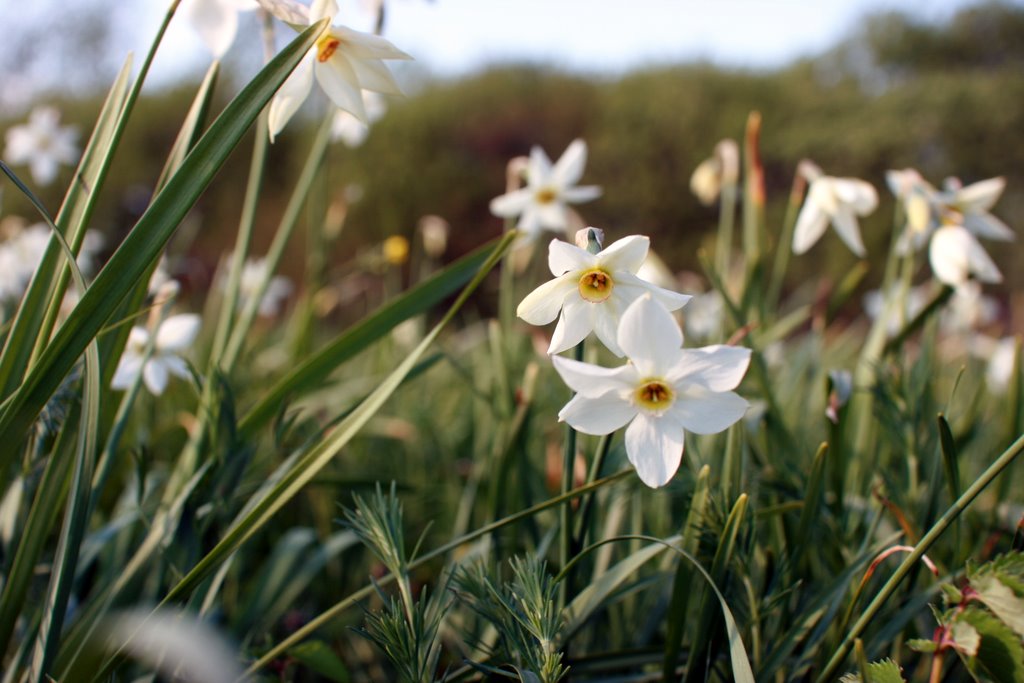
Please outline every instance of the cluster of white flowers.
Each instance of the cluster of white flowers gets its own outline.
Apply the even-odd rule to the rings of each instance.
[[[40,265],[51,237],[51,230],[45,223],[38,223],[16,231],[0,244],[0,304],[18,301],[24,293],[31,279]],[[79,268],[88,275],[95,267],[96,254],[102,246],[102,239],[98,232],[88,231],[83,240],[77,260]]]
[[[74,126],[60,126],[60,113],[55,107],[41,106],[31,110],[28,123],[11,127],[6,131],[4,157],[7,162],[13,165],[28,165],[33,181],[39,185],[48,185],[55,180],[61,165],[72,165],[77,162],[79,155],[77,144],[78,132]]]
[[[548,264],[554,278],[527,295],[517,308],[517,315],[530,324],[543,325],[558,319],[548,350],[557,373],[576,394],[560,412],[558,418],[584,434],[605,435],[625,427],[626,453],[642,481],[651,488],[666,485],[678,470],[684,449],[684,431],[706,434],[722,431],[743,417],[749,403],[733,392],[743,378],[750,360],[750,349],[718,345],[695,349],[682,349],[683,334],[671,312],[682,307],[692,298],[643,280],[637,275],[649,254],[649,238],[630,235],[602,249],[603,233],[594,227],[578,231],[575,245],[555,238],[549,245]],[[542,230],[566,231],[568,225],[567,204],[599,197],[601,189],[591,186],[577,187],[586,159],[586,144],[576,139],[554,166],[540,148],[533,148],[526,170],[526,186],[492,200],[491,211],[501,217],[518,219],[518,228],[535,240]],[[628,359],[624,366],[607,368],[554,355],[580,344],[592,332],[614,355]]]

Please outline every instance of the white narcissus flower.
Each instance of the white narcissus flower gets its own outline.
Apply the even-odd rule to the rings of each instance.
[[[193,344],[198,333],[201,319],[197,314],[181,314],[168,317],[160,323],[155,333],[152,354],[147,357],[147,348],[150,344],[151,334],[145,327],[137,326],[133,327],[111,383],[112,389],[123,390],[129,389],[141,371],[146,386],[153,395],[161,395],[166,388],[170,374],[186,380],[189,376],[188,366],[180,355]]]
[[[383,98],[377,93],[364,90],[362,94],[366,116],[366,120],[361,120],[349,112],[341,109],[336,111],[331,127],[330,138],[332,142],[341,140],[347,147],[354,148],[360,146],[365,140],[368,135],[370,126],[382,117],[386,111],[386,105]]]
[[[73,126],[60,127],[60,113],[56,108],[48,106],[34,108],[30,113],[28,123],[12,127],[6,131],[4,157],[7,162],[13,165],[28,164],[33,180],[39,185],[48,185],[56,178],[60,165],[75,165],[80,153],[77,146],[78,130]]]
[[[408,60],[412,58],[381,36],[360,32],[344,26],[330,26],[309,51],[308,57],[299,64],[277,92],[270,104],[268,119],[271,142],[302,104],[310,92],[314,78],[335,105],[365,122],[368,118],[361,91],[365,90],[388,94],[402,95],[401,91],[383,60]],[[291,0],[258,0],[267,11],[290,24],[312,24],[325,18],[332,19],[339,10],[334,0],[315,0],[309,9]]]
[[[609,434],[625,426],[625,445],[628,458],[645,484],[652,487],[664,486],[678,470],[684,448],[684,430],[700,434],[721,432],[743,417],[749,403],[731,390],[738,386],[749,366],[750,349],[719,345],[693,349],[681,349],[683,336],[671,314],[650,296],[644,296],[633,303],[624,313],[618,329],[618,342],[631,362],[617,368],[605,368],[557,356],[551,357],[555,368],[569,387],[577,393],[559,413],[559,419],[581,432],[594,435]]]
[[[598,186],[576,186],[582,176],[587,158],[587,145],[582,139],[572,141],[554,166],[540,146],[532,148],[526,171],[526,187],[511,191],[492,200],[490,204],[491,213],[502,218],[520,217],[516,227],[528,239],[537,240],[542,230],[565,231],[569,223],[566,204],[590,201],[602,195]]]
[[[287,277],[278,275],[272,277],[269,281],[258,306],[258,314],[265,317],[274,317],[279,313],[284,303],[291,294],[294,288],[293,284]],[[255,296],[267,272],[268,266],[265,258],[250,258],[244,263],[239,282],[239,297],[238,304],[239,308],[245,308],[250,300]]]
[[[954,287],[964,285],[971,276],[982,282],[997,283],[1002,282],[1002,275],[988,254],[971,232],[961,225],[949,224],[941,227],[933,234],[929,247],[929,261],[935,277],[942,282]]]
[[[236,37],[238,26],[238,16],[240,12],[255,10],[258,6],[255,0],[182,0],[179,9],[191,24],[213,56],[218,59],[225,55]]]
[[[550,243],[548,263],[554,279],[540,286],[524,298],[517,308],[517,315],[532,325],[545,325],[559,318],[547,353],[555,354],[576,346],[593,330],[609,350],[620,357],[625,354],[618,342],[620,320],[627,307],[635,300],[645,294],[652,294],[665,309],[675,310],[683,306],[691,297],[658,287],[637,277],[636,273],[643,263],[649,248],[649,239],[644,236],[629,236],[619,240],[596,254],[569,243],[555,239]]]
[[[817,175],[811,179],[806,199],[797,219],[794,229],[792,248],[794,253],[801,254],[810,249],[821,237],[830,222],[843,242],[861,259],[867,255],[860,233],[857,217],[866,215],[874,211],[878,203],[877,194],[873,186],[863,180]]]
[[[713,156],[700,163],[691,175],[690,188],[702,204],[711,205],[718,197],[723,185],[735,185],[738,179],[739,171],[739,148],[735,141],[728,139],[721,141],[716,145]]]

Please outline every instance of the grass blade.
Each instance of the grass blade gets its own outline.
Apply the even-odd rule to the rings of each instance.
[[[228,106],[188,156],[182,166],[156,198],[95,280],[16,392],[0,417],[0,441],[9,444],[19,443],[45,403],[84,350],[107,322],[120,303],[133,289],[144,273],[155,260],[181,221],[267,103],[315,41],[327,23],[323,20],[307,29],[269,63]],[[11,451],[4,454],[9,461]],[[9,464],[0,460],[0,467]]]

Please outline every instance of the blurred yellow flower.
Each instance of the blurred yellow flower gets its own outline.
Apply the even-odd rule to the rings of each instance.
[[[408,259],[410,247],[408,241],[405,237],[398,235],[393,235],[384,240],[382,250],[385,261],[396,266],[404,264]]]

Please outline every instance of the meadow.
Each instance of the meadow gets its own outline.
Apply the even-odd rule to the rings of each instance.
[[[148,55],[128,58],[81,137],[53,106],[40,105],[5,128],[0,205],[0,638],[2,681],[687,681],[1024,681],[1024,499],[1017,457],[1024,448],[1016,229],[1022,210],[1016,45],[998,66],[960,30],[974,18],[1022,14],[997,4],[932,33],[906,25],[907,53],[894,41],[874,44],[882,63],[908,82],[881,90],[847,71],[826,88],[807,85],[828,60],[772,75],[720,74],[706,67],[655,70],[609,84],[527,68],[497,70],[402,99],[391,69],[411,57],[381,36],[340,26],[332,1],[258,0],[266,33],[288,38],[244,84],[221,72],[235,30],[190,2],[173,3]],[[202,82],[148,99],[142,87],[167,23],[185,18],[204,28],[214,58]],[[963,75],[941,62],[958,45]]]

